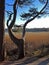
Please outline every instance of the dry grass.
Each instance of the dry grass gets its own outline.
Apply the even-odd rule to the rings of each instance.
[[[32,32],[34,33],[30,32],[28,34],[27,32],[25,36],[26,42],[27,43],[29,43],[29,47],[30,46],[34,48],[38,47],[44,44],[45,45],[49,44],[49,32]]]
[[[34,33],[30,32],[27,32],[25,35],[25,41],[26,45],[27,45],[33,48],[33,49],[40,46],[44,44],[45,45],[49,44],[49,32],[32,32]],[[4,43],[6,43],[7,45],[7,43],[11,45],[15,45],[14,46],[16,45],[14,44],[13,43],[10,38],[8,34],[5,34],[4,39]],[[21,38],[21,33],[16,33],[14,34],[17,38]]]
[[[27,43],[28,42],[32,42],[39,43],[40,44],[43,40],[44,44],[49,43],[49,32],[32,32],[34,33],[30,32],[32,33],[26,33],[25,38]]]
[[[49,43],[49,32],[26,32],[25,37],[25,49],[28,54],[31,55],[31,54],[35,56],[38,55],[42,52],[41,51],[41,50],[38,49],[37,51],[36,49],[41,47],[43,45],[48,45]],[[4,37],[4,43],[6,44],[6,48],[9,50],[14,49],[12,48],[16,48],[16,46],[10,38],[7,32]],[[20,33],[14,33],[15,36],[20,39],[22,34]],[[33,51],[36,50],[35,52]],[[39,53],[39,54],[38,54],[38,53]]]

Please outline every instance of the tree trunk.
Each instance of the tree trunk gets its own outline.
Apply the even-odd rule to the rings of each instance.
[[[18,51],[19,49],[18,54],[19,52],[18,59],[19,59],[23,58],[25,55],[24,51],[25,53],[24,48],[24,40],[23,39],[19,39],[13,35],[12,31],[9,29],[8,28],[9,34],[9,35],[11,39],[14,43],[15,44],[18,46]]]
[[[5,0],[0,0],[0,61],[4,60],[3,49],[3,41],[4,29],[4,12],[5,6],[4,8]]]
[[[18,2],[19,1],[15,0],[13,7],[13,11],[14,13],[12,21],[11,18],[12,14],[10,14],[8,21],[7,19],[7,24],[9,35],[12,41],[18,46],[19,53],[18,57],[19,56],[18,58],[23,58],[24,56],[24,40],[23,39],[19,39],[13,35],[12,30],[11,32],[13,25],[14,25],[16,20],[17,10],[16,5],[17,7]],[[9,26],[8,24],[10,20],[11,20],[11,22]]]
[[[19,58],[17,59],[20,59],[24,57],[25,54],[24,51],[25,53],[24,48],[24,41],[21,40],[21,42],[19,42],[19,47],[18,45],[19,53]]]

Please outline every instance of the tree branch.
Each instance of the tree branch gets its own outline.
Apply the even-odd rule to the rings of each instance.
[[[13,12],[5,10],[6,13],[9,14],[15,14]]]
[[[4,3],[6,4],[4,5],[13,6],[13,4]]]
[[[14,11],[13,19],[8,27],[9,27],[10,30],[13,26],[16,20],[17,11],[16,7],[17,3],[17,0],[15,0],[13,7],[13,13]]]
[[[41,14],[41,13],[46,7],[48,3],[48,0],[47,0],[46,4],[44,6],[40,11],[41,12],[37,13],[37,15],[30,19],[26,21],[26,22],[23,27],[23,33],[22,37],[24,38],[25,34],[25,28],[27,24],[33,20],[40,14]]]
[[[11,16],[12,16],[12,14],[9,15],[9,19],[7,21],[8,32],[9,32],[9,35],[11,39],[16,45],[19,46],[19,42],[21,41],[21,39],[19,39],[15,37],[11,30],[14,24],[16,19],[16,15],[17,15],[17,9],[16,10],[17,0],[15,0],[15,2],[13,6],[13,12],[14,12],[14,15],[13,15],[13,20],[11,21],[10,25],[8,25],[9,21],[11,20]],[[22,41],[24,41],[22,40]],[[19,41],[19,42],[18,42]]]

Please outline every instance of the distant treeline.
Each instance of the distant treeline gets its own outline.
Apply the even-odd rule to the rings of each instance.
[[[49,28],[30,28],[32,29],[26,28],[26,32],[49,32]],[[12,31],[14,32],[18,32],[18,31],[13,29]],[[5,29],[5,32],[8,32],[8,29]],[[20,31],[21,33],[21,30]]]
[[[26,28],[26,32],[49,32],[49,28],[35,28],[31,29],[33,28],[30,29]]]

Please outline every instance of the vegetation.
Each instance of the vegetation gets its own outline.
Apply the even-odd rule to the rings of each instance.
[[[28,23],[35,19],[37,16],[38,18],[41,17],[41,14],[47,14],[48,12],[47,12],[47,9],[48,9],[49,0],[47,0],[45,1],[45,0],[39,0],[42,3],[46,4],[43,6],[43,8],[41,8],[41,10],[39,11],[36,9],[36,7],[35,8],[33,7],[33,8],[30,8],[29,13],[26,13],[25,14],[24,13],[21,15],[22,18],[27,17],[25,19],[27,18],[26,22],[23,27],[22,38],[19,39],[19,38],[15,37],[15,35],[12,33],[12,27],[13,27],[13,25],[14,25],[17,17],[16,16],[17,16],[17,10],[18,10],[18,7],[23,7],[25,5],[25,6],[31,5],[32,2],[34,2],[34,0],[15,0],[13,5],[12,5],[13,6],[13,12],[10,11],[6,11],[8,14],[9,16],[8,20],[7,21],[8,32],[9,32],[10,39],[13,41],[13,43],[17,46],[18,49],[18,52],[19,53],[17,59],[23,58],[25,56],[24,43],[25,43],[25,29]],[[4,6],[5,6],[5,0],[0,0],[0,8],[1,8],[1,11],[0,11],[0,23],[1,25],[0,25],[1,31],[0,31],[0,59],[2,60],[3,59],[3,51],[2,51],[2,45],[3,45],[4,24],[3,26],[4,14],[5,12],[4,12],[5,7]],[[9,4],[7,3],[8,6],[11,6],[11,4]],[[8,51],[8,54],[10,55],[12,52],[9,53]],[[10,25],[9,25],[9,22],[11,21]],[[12,15],[13,15],[13,18],[12,18]],[[6,49],[3,50],[6,51]],[[5,55],[6,55],[6,52],[5,52]],[[11,20],[11,18],[13,19]],[[46,11],[46,12],[45,11]],[[6,47],[5,48],[6,48]],[[15,52],[14,53],[15,53]]]
[[[14,24],[15,24],[17,12],[18,7],[21,6],[21,7],[25,5],[25,6],[28,5],[26,6],[31,5],[32,2],[34,2],[34,0],[30,0],[32,1],[28,0],[27,1],[25,0],[20,1],[22,0],[15,0],[13,6],[13,13],[11,11],[10,15],[8,11],[9,17],[7,21],[7,24],[9,35],[11,39],[17,46],[19,50],[19,55],[18,59],[21,58],[23,58],[25,54],[24,48],[25,38],[25,31],[26,25],[37,17],[42,13],[43,13],[43,11],[46,7],[48,3],[48,0],[44,1],[46,0],[41,1],[44,2],[45,6],[44,4],[43,8],[40,8],[42,9],[38,12],[36,9],[35,7],[34,9],[34,7],[29,10],[30,13],[25,14],[27,13],[21,15],[21,17],[26,17],[27,19],[27,20],[23,27],[22,37],[23,38],[19,39],[13,35],[12,31],[11,31]],[[12,13],[13,15],[13,17],[11,21]],[[11,22],[10,25],[8,25],[9,23],[10,20]],[[8,3],[8,5],[9,5],[9,4]],[[31,16],[31,14],[32,14],[32,15]]]
[[[49,50],[49,37],[48,39],[49,35],[48,37],[49,33],[49,32],[39,32],[41,33],[37,32],[33,33],[35,32],[31,33],[33,32],[27,32],[25,36],[25,40],[26,38],[25,43],[25,56],[29,57],[33,57],[36,56],[41,57],[46,55],[49,54],[49,53],[47,53]],[[7,54],[6,59],[9,60],[16,60],[17,58],[18,53],[17,48],[17,47],[14,43],[14,41],[13,43],[9,36],[7,33],[4,37],[4,41],[5,47],[7,51]],[[14,35],[19,39],[20,37],[21,39],[21,33],[15,33]],[[30,37],[30,38],[29,39],[29,37]],[[38,38],[37,39],[37,37],[38,37]],[[14,50],[14,51],[13,52],[13,50]]]

